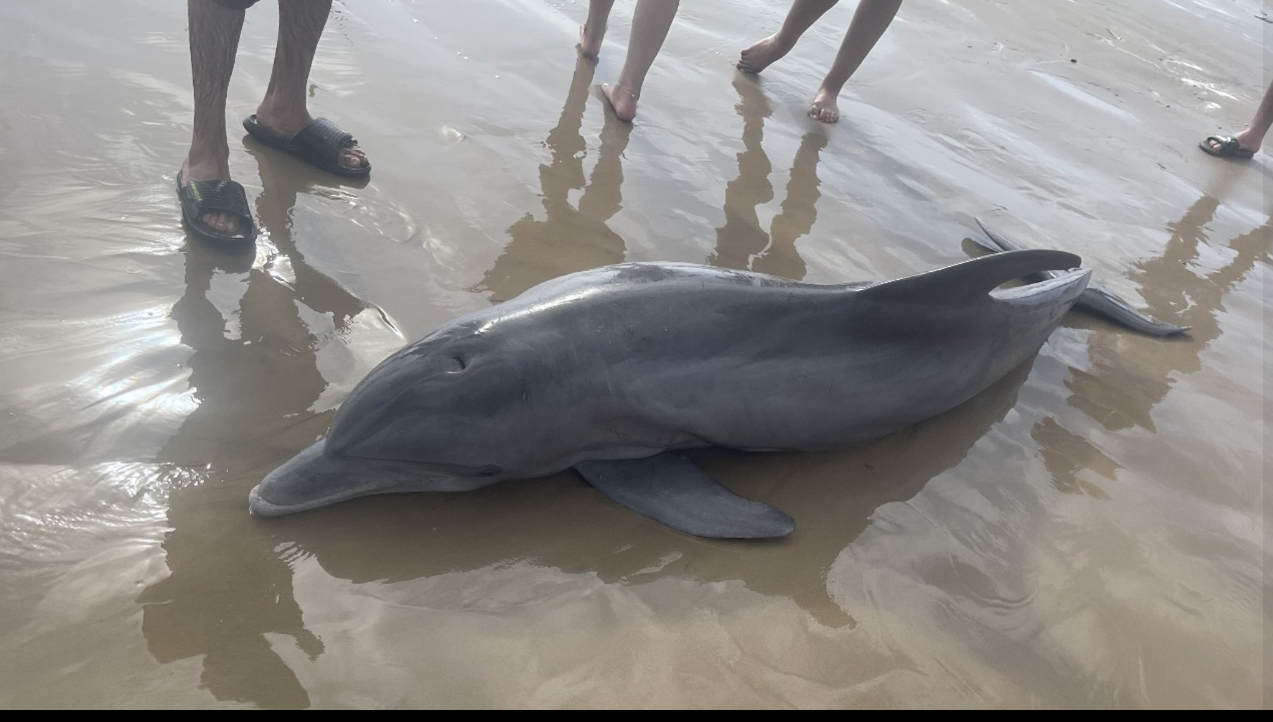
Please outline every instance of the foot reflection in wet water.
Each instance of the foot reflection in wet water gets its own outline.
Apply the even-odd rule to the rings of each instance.
[[[769,177],[772,172],[772,165],[762,146],[764,121],[773,113],[769,101],[758,85],[750,79],[737,79],[734,84],[741,97],[736,109],[743,122],[742,141],[745,149],[738,154],[738,176],[725,187],[725,224],[717,229],[717,245],[714,253],[706,262],[717,266],[759,272],[795,280],[804,280],[807,266],[795,246],[797,240],[810,232],[816,220],[816,205],[820,197],[817,170],[820,154],[829,141],[825,130],[817,127],[805,133],[793,161],[785,197],[779,214],[774,217],[769,232],[762,230],[756,208],[773,200],[774,193]]]
[[[1269,222],[1217,243],[1206,232],[1223,206],[1214,196],[1203,195],[1168,227],[1163,255],[1133,264],[1132,277],[1153,313],[1194,327],[1187,338],[1149,339],[1097,321],[1090,332],[1062,328],[1039,357],[1016,409],[981,442],[1004,447],[974,460],[954,479],[930,486],[913,504],[883,509],[870,530],[838,556],[828,576],[833,597],[851,614],[862,614],[878,644],[906,646],[898,631],[922,635],[933,657],[914,660],[919,670],[973,668],[984,692],[1026,690],[1043,705],[1064,706],[1085,695],[1130,707],[1148,700],[1246,700],[1257,683],[1250,665],[1257,643],[1241,631],[1242,610],[1257,602],[1259,584],[1248,565],[1259,544],[1235,531],[1235,511],[1256,507],[1259,462],[1241,451],[1226,459],[1210,458],[1199,427],[1163,430],[1162,420],[1241,407],[1248,379],[1237,377],[1202,388],[1215,396],[1202,401],[1195,374],[1207,363],[1228,365],[1215,344],[1223,339],[1221,319],[1234,292],[1268,257]],[[1030,457],[1037,455],[1052,489],[1028,482]],[[1206,611],[1218,594],[1238,600],[1236,609]],[[1160,432],[1178,438],[1175,448],[1163,448]],[[978,508],[994,509],[991,525]],[[1216,671],[1199,678],[1198,667]],[[1199,481],[1204,488],[1182,493]],[[1026,433],[1034,448],[1021,445]]]
[[[585,179],[584,162],[587,156],[587,145],[581,131],[595,65],[581,55],[577,62],[567,97],[557,124],[549,133],[545,142],[552,154],[551,164],[540,166],[539,173],[545,218],[539,221],[529,212],[507,229],[509,243],[476,289],[489,292],[492,302],[505,301],[542,282],[574,272],[622,262],[625,254],[624,239],[606,224],[620,209],[623,178],[621,161],[632,127],[607,114],[592,174]],[[571,205],[570,192],[582,189],[575,205]]]
[[[323,433],[331,415],[314,411],[328,384],[319,368],[318,356],[324,345],[340,342],[358,316],[371,308],[334,280],[311,267],[293,236],[293,214],[299,195],[313,191],[303,180],[277,170],[270,159],[261,157],[263,189],[256,208],[271,245],[264,245],[260,260],[253,248],[242,251],[219,248],[191,239],[185,248],[186,292],[171,310],[183,343],[194,350],[187,363],[191,388],[198,405],[158,454],[158,462],[207,469],[205,481],[172,491],[167,518],[171,530],[162,542],[171,575],[146,589],[139,598],[144,610],[142,627],[152,654],[162,663],[187,658],[202,658],[202,685],[220,700],[252,703],[269,708],[308,707],[309,695],[273,647],[284,635],[312,660],[323,652],[323,643],[306,629],[292,590],[292,570],[275,526],[247,514],[247,492],[268,468]]]
[[[1067,402],[1110,433],[1132,428],[1156,431],[1152,410],[1165,399],[1178,378],[1201,370],[1203,354],[1221,333],[1218,315],[1223,310],[1225,297],[1267,257],[1269,233],[1273,228],[1268,222],[1226,241],[1231,257],[1210,272],[1197,272],[1201,255],[1215,253],[1207,246],[1207,226],[1215,217],[1221,203],[1213,196],[1203,195],[1167,228],[1168,239],[1161,256],[1136,263],[1128,278],[1136,283],[1148,307],[1191,328],[1187,338],[1164,339],[1156,344],[1152,363],[1127,352],[1127,334],[1092,333],[1090,340],[1091,369],[1072,369]],[[1090,441],[1087,428],[1078,434],[1063,427],[1054,419],[1044,419],[1032,434],[1039,443],[1058,488],[1103,496],[1091,473],[1112,481],[1121,467]],[[1077,478],[1082,471],[1090,472],[1088,482]]]

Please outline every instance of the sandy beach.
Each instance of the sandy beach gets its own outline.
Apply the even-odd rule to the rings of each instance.
[[[1273,703],[1267,431],[1273,145],[1248,162],[1211,158],[1196,147],[1204,136],[1241,129],[1273,74],[1273,2],[1249,0],[1110,0],[1106,2],[909,1],[840,97],[841,122],[821,125],[804,114],[855,10],[850,0],[832,10],[788,57],[754,77],[733,68],[740,49],[778,29],[789,4],[756,0],[686,0],[646,83],[635,123],[617,121],[597,89],[621,69],[634,3],[618,2],[598,63],[574,50],[586,0],[336,0],[311,73],[310,110],[353,132],[375,166],[369,182],[343,182],[246,137],[238,123],[257,108],[269,80],[279,12],[267,1],[248,11],[228,103],[232,174],[246,189],[261,232],[254,249],[238,252],[186,237],[173,184],[190,142],[193,106],[185,2],[0,2],[0,383],[0,708],[1263,708]],[[1193,326],[1186,338],[1153,339],[1074,312],[1027,365],[961,407],[873,444],[834,452],[760,454],[709,448],[690,456],[734,491],[786,510],[799,527],[777,542],[711,541],[679,534],[618,507],[571,472],[463,493],[370,497],[275,520],[249,515],[246,494],[272,469],[324,434],[343,398],[378,361],[445,322],[567,273],[624,261],[698,262],[824,284],[896,278],[967,259],[979,216],[1026,245],[1076,252],[1100,282],[1157,318]]]

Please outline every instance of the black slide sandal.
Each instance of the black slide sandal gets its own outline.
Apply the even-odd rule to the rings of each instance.
[[[183,222],[190,231],[206,241],[218,243],[253,243],[257,237],[257,229],[248,204],[246,194],[242,186],[233,180],[195,181],[183,184],[183,175],[180,171],[177,176],[177,191],[182,206]],[[247,224],[237,235],[226,235],[209,228],[202,220],[202,216],[210,212],[226,212],[237,216]]]
[[[369,161],[362,168],[345,168],[339,162],[341,151],[355,141],[352,135],[325,118],[316,119],[289,140],[265,128],[258,123],[255,114],[243,120],[244,129],[253,137],[270,146],[288,153],[320,169],[339,176],[354,178],[361,178],[369,175],[371,168]]]

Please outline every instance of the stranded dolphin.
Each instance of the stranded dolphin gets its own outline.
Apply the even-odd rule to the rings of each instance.
[[[250,510],[265,517],[298,512],[369,494],[469,490],[513,478],[541,477],[573,467],[596,489],[629,509],[691,535],[726,538],[767,538],[790,534],[795,522],[778,509],[734,495],[675,450],[712,445],[758,451],[827,449],[876,439],[961,405],[1034,355],[1086,288],[1090,274],[1073,254],[1046,250],[1015,250],[888,282],[817,286],[749,272],[678,263],[628,263],[576,273],[542,284],[505,303],[456,319],[384,360],[357,386],[336,414],[327,436],[272,472],[250,494]],[[1056,271],[1033,284],[1000,289],[1012,279]]]

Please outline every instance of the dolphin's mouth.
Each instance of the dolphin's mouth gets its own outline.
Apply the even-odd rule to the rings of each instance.
[[[260,484],[251,490],[249,494],[249,508],[252,514],[269,517],[285,515],[294,511],[299,511],[289,506],[277,505],[264,499],[260,493]]]
[[[338,494],[296,503],[286,504],[273,503],[264,497],[261,490],[265,483],[263,482],[252,489],[249,494],[249,508],[251,513],[264,517],[274,517],[292,514],[310,510],[330,505],[353,498],[380,493],[391,493],[393,490],[383,492],[354,490],[344,494]]]
[[[364,496],[384,494],[429,491],[468,491],[500,481],[499,466],[476,467],[476,474],[458,473],[421,463],[349,457],[324,453],[325,442],[320,440],[268,474],[249,494],[249,510],[265,518],[301,512]]]

